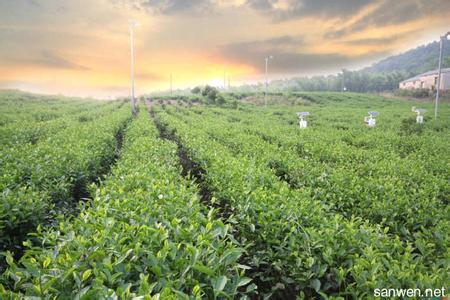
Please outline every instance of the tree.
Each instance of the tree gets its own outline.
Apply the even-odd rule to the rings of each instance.
[[[201,88],[198,86],[194,87],[191,91],[191,93],[195,94],[199,94],[201,92]]]
[[[442,67],[445,68],[450,68],[450,55],[449,57],[443,58]],[[450,47],[449,45],[448,47]]]
[[[218,94],[216,97],[216,103],[221,106],[222,105],[226,103],[226,101],[223,95],[222,94]]]
[[[218,92],[219,91],[215,88],[208,85],[206,85],[204,89],[202,91],[202,96],[203,96],[208,99],[208,103],[214,104],[215,103]]]

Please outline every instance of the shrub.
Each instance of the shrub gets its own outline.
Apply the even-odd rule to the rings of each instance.
[[[209,104],[213,104],[216,102],[216,98],[218,94],[218,90],[215,88],[208,85],[203,89],[202,94],[202,96],[204,96]]]
[[[393,93],[397,96],[402,96],[420,98],[425,98],[429,97],[433,95],[433,92],[428,89],[398,89]]]
[[[201,92],[201,88],[197,86],[198,87],[193,88],[191,91],[191,93],[196,94],[200,94]]]
[[[216,105],[217,103],[220,107],[221,106],[226,103],[225,97],[221,94],[220,94],[216,96]]]

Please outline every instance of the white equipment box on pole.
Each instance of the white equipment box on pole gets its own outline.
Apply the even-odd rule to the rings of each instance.
[[[305,117],[311,114],[308,112],[297,112],[297,114],[299,118],[299,125],[301,129],[307,128],[307,122],[305,118],[307,118]]]
[[[376,123],[376,119],[375,119],[379,114],[379,112],[374,111],[370,111],[369,113],[368,111],[368,116],[364,117],[364,121],[367,125],[367,126],[371,127],[375,127]]]
[[[424,113],[428,111],[425,109],[423,109],[417,108],[413,106],[412,108],[412,112],[416,113],[417,115],[416,119],[416,123],[421,124],[423,123],[424,119]]]

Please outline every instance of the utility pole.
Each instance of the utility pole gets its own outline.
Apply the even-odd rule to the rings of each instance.
[[[344,92],[345,86],[345,77],[344,68],[342,71],[342,75],[341,88],[341,92]]]
[[[130,72],[131,74],[131,98],[132,112],[135,116],[137,112],[136,106],[136,103],[134,87],[135,84],[134,79],[134,65],[135,61],[134,52],[134,28],[138,26],[137,22],[133,20],[129,21],[130,38],[130,42],[131,62]]]
[[[437,119],[438,111],[439,98],[440,94],[441,82],[442,59],[443,53],[443,46],[444,42],[450,34],[450,32],[447,32],[446,34],[440,37],[440,47],[438,65],[438,72],[437,87],[435,103],[435,120]]]
[[[271,55],[265,58],[265,87],[264,100],[264,104],[266,108],[267,106],[267,102],[268,84],[268,63],[269,59],[271,59],[274,57]]]

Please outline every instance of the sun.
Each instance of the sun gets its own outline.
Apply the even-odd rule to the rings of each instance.
[[[223,79],[217,78],[215,78],[211,80],[208,83],[208,85],[219,88],[223,88],[224,86],[224,84]]]

